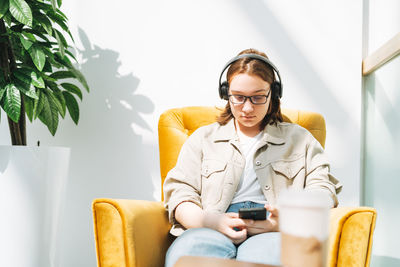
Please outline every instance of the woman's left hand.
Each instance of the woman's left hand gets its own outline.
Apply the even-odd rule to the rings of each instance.
[[[249,236],[267,232],[275,232],[279,231],[279,214],[278,210],[274,207],[267,205],[265,205],[265,207],[269,213],[268,218],[265,220],[256,220],[246,219],[242,220],[246,223],[247,232]]]

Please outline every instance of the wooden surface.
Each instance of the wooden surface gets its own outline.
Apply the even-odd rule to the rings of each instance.
[[[213,258],[209,257],[187,256],[182,256],[177,262],[174,266],[175,267],[277,267],[279,266],[252,263],[244,262],[228,259]]]
[[[400,54],[400,33],[396,35],[390,40],[373,53],[363,60],[362,65],[362,73],[363,75],[367,75],[371,73]]]

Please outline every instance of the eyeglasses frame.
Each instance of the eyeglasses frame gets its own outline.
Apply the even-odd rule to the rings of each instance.
[[[267,95],[256,95],[248,96],[237,94],[228,94],[229,101],[233,104],[236,105],[242,105],[246,103],[247,99],[254,105],[263,105],[268,102],[268,98],[271,92],[271,90],[270,88]],[[256,97],[254,96],[263,96],[267,97],[264,99],[266,99],[264,103],[254,103],[252,99],[252,97]],[[235,103],[229,98],[232,96],[240,96],[245,98],[245,100],[241,103]]]

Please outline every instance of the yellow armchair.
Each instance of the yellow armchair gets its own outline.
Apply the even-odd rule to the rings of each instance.
[[[156,202],[140,200],[112,199],[94,199],[93,204],[94,228],[98,267],[160,267],[164,265],[165,254],[173,239],[168,233],[171,227],[168,221],[167,214],[162,202]],[[372,247],[372,239],[376,218],[376,210],[366,207],[340,207],[331,210],[330,231],[327,266],[332,267],[336,266],[341,267],[369,266],[370,255]],[[185,107],[169,110],[162,114],[159,121],[159,139],[161,178],[162,185],[169,170],[174,167],[181,147],[186,140],[198,127],[209,124],[215,121],[217,115],[221,112],[218,108],[210,107]],[[326,132],[324,118],[318,113],[284,109],[283,113],[284,121],[296,123],[309,130],[324,147]]]

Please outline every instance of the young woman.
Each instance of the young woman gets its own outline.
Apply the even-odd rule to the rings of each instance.
[[[176,166],[169,172],[164,184],[165,205],[169,213],[169,218],[172,225],[171,234],[178,236],[169,249],[166,256],[166,267],[171,267],[182,255],[191,255],[228,258],[246,261],[276,265],[280,265],[280,239],[278,217],[278,211],[275,207],[277,198],[282,190],[290,188],[323,191],[331,197],[333,207],[338,204],[336,195],[341,187],[339,183],[329,172],[329,164],[320,143],[305,129],[295,124],[282,122],[280,103],[282,88],[278,70],[268,59],[266,55],[254,49],[247,49],[228,62],[221,73],[220,82],[220,96],[229,101],[216,123],[199,128],[191,135],[182,147]],[[240,219],[237,212],[241,207],[265,207],[269,212],[266,220]],[[227,82],[221,83],[221,77],[227,68]]]

